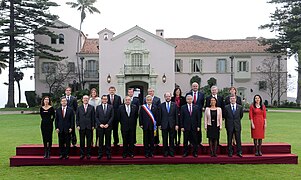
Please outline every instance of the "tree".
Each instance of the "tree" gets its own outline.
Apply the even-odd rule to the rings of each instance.
[[[23,80],[24,74],[25,73],[21,72],[20,68],[15,68],[14,73],[14,81],[16,81],[18,86],[19,96],[19,105],[21,102],[21,92],[20,81]]]
[[[277,32],[276,38],[272,39],[264,40],[262,44],[267,44],[271,46],[266,50],[273,53],[287,54],[291,56],[298,53],[298,69],[297,67],[298,75],[297,101],[298,106],[301,104],[301,0],[271,0],[267,3],[278,4],[274,13],[272,13],[270,17],[271,21],[270,23],[260,26],[261,29],[269,29],[273,32]]]
[[[3,71],[7,66],[7,61],[3,59],[0,59],[0,74],[2,73],[2,69]]]
[[[0,51],[1,49],[0,57],[8,61],[9,72],[8,93],[8,99],[6,107],[15,107],[14,98],[14,78],[15,62],[21,62],[23,68],[34,67],[34,56],[39,56],[54,60],[60,60],[64,58],[53,54],[53,53],[62,51],[37,42],[36,43],[32,35],[33,33],[42,35],[55,36],[54,33],[49,30],[48,27],[59,28],[65,28],[61,27],[55,26],[54,22],[58,19],[58,16],[50,14],[49,8],[58,6],[57,4],[48,0],[2,0],[1,2],[0,35]]]
[[[195,82],[197,82],[199,85],[200,88],[201,84],[201,78],[197,75],[193,76],[190,80],[190,85],[191,85]]]
[[[92,5],[98,0],[76,0],[76,2],[66,2],[66,4],[71,6],[71,8],[76,8],[81,13],[80,20],[80,29],[78,37],[77,50],[77,54],[79,54],[82,42],[81,43],[82,27],[83,21],[84,21],[86,17],[86,13],[88,12],[91,14],[96,13],[100,13],[100,11],[95,7]],[[83,86],[83,84],[81,76],[83,76],[83,74],[81,75],[79,59],[78,55],[77,58],[77,60],[78,76],[79,81],[82,86]]]
[[[273,58],[270,58],[263,60],[261,65],[256,68],[259,73],[260,71],[259,78],[259,90],[262,90],[266,92],[270,98],[270,104],[272,105],[276,96],[279,92],[280,97],[285,93],[287,92],[287,87],[288,89],[287,82],[287,73],[283,71],[283,65],[284,64],[280,63],[279,75],[278,72],[278,63]],[[278,81],[280,80],[279,85],[279,89],[278,86]],[[277,76],[280,75],[280,78]]]

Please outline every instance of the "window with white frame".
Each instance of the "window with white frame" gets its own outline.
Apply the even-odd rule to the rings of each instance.
[[[225,73],[227,71],[226,68],[226,59],[218,59],[217,62],[217,72],[220,73]]]
[[[246,61],[238,61],[238,72],[248,72],[248,62]]]
[[[42,65],[42,73],[54,73],[56,70],[56,63],[54,62],[43,62]]]
[[[182,72],[183,68],[182,60],[180,59],[176,59],[175,62],[175,72]]]
[[[192,64],[191,62],[192,65],[192,69],[191,67],[192,72],[201,72],[201,60],[199,59],[192,59]]]
[[[64,35],[63,34],[59,34],[58,39],[59,37],[59,44],[64,44]]]
[[[143,58],[142,54],[138,53],[134,53],[132,54],[131,55],[131,65],[134,66],[142,66],[143,62],[142,64]]]
[[[96,60],[87,60],[86,65],[86,69],[87,71],[92,72],[97,71],[97,65]]]

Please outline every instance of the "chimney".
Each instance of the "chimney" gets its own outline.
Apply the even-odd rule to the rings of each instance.
[[[164,38],[164,30],[162,29],[157,29],[156,31],[156,35],[160,37]]]

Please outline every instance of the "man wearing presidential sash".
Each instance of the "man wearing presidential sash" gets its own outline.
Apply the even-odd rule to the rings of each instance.
[[[158,111],[156,106],[152,104],[152,96],[148,95],[146,97],[146,104],[143,104],[140,109],[139,118],[139,122],[140,126],[143,130],[143,141],[144,145],[145,155],[146,158],[153,157],[154,143],[154,133],[155,133],[157,129],[157,125],[156,123]]]

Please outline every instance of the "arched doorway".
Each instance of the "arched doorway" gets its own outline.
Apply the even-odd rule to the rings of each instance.
[[[127,90],[130,88],[134,88],[134,96],[139,98],[140,104],[144,103],[143,102],[144,97],[147,95],[148,83],[141,81],[132,81],[127,83],[126,84],[126,93],[124,94],[127,94]]]

